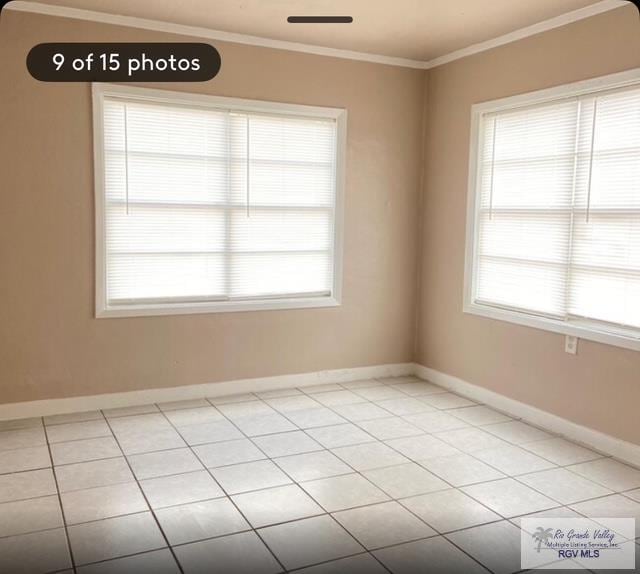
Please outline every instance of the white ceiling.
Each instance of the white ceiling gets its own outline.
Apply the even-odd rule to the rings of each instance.
[[[40,0],[44,4],[69,7],[256,36],[272,39],[423,61],[428,61],[467,47],[578,9],[604,3],[597,0],[180,0],[176,2],[168,0]],[[354,18],[353,24],[288,24],[286,18],[290,15],[348,15]]]

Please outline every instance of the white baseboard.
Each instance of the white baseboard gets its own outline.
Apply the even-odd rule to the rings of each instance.
[[[412,363],[399,363],[362,367],[330,370],[288,375],[236,380],[221,382],[152,389],[95,395],[4,404],[0,404],[0,420],[6,420],[86,411],[210,397],[259,392],[284,388],[309,386],[327,383],[336,383],[373,378],[412,375],[416,366]]]
[[[568,439],[634,465],[640,467],[640,445],[628,442],[570,421],[561,417],[545,411],[439,371],[416,364],[414,372],[417,376],[464,396],[487,405],[519,419],[563,436]]]

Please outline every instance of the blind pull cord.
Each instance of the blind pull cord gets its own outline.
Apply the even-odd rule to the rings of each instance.
[[[251,117],[247,116],[246,127],[246,215],[248,219],[250,216],[250,118]]]
[[[593,160],[596,129],[596,122],[598,103],[597,97],[594,101],[594,106],[592,122],[592,130],[591,137],[590,154],[588,176],[587,194],[586,217],[586,223],[589,223],[590,215],[590,208],[591,194],[592,182]]]
[[[129,215],[129,165],[128,142],[128,125],[127,106],[125,103],[124,108],[124,137],[125,159],[125,201],[126,215]]]
[[[493,122],[492,147],[491,166],[490,184],[489,207],[489,220],[492,221],[493,196],[494,180],[495,156],[495,147],[497,127],[497,117],[494,115]]]

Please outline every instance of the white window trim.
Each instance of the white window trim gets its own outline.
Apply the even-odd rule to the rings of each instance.
[[[465,256],[463,312],[471,314],[562,334],[569,335],[588,340],[633,350],[640,351],[640,331],[626,329],[621,326],[576,318],[566,321],[478,303],[473,300],[476,282],[476,246],[478,242],[478,228],[480,168],[478,158],[482,155],[481,129],[484,114],[526,106],[572,98],[594,92],[614,90],[634,85],[640,84],[640,67],[630,70],[605,76],[533,92],[476,104],[471,107],[471,134],[470,143]]]
[[[95,314],[96,318],[169,315],[332,307],[341,305],[342,293],[345,169],[346,147],[347,111],[343,109],[196,94],[112,84],[94,83],[92,87],[93,115],[95,215]],[[105,214],[103,105],[104,97],[115,96],[164,103],[194,105],[219,109],[240,110],[247,112],[270,113],[307,117],[330,118],[336,120],[336,167],[335,212],[333,246],[333,283],[331,296],[306,296],[282,298],[254,298],[246,300],[135,304],[129,305],[107,305],[106,289]]]

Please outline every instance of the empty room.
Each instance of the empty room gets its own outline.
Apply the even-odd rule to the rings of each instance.
[[[0,574],[509,574],[547,571],[640,572],[640,3],[624,0],[201,0],[16,0],[2,3],[0,21]]]

